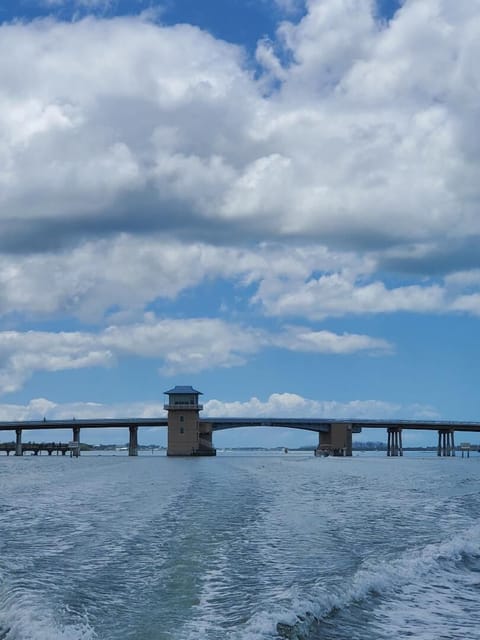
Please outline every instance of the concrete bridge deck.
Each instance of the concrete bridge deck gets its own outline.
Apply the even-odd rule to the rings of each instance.
[[[381,428],[398,427],[405,429],[425,430],[436,431],[440,429],[454,429],[455,431],[480,432],[480,422],[444,421],[394,420],[388,420],[322,419],[250,418],[208,418],[202,417],[200,422],[211,423],[214,431],[233,428],[253,426],[276,426],[286,428],[294,428],[315,431],[328,431],[332,425],[351,425],[355,432],[361,432],[361,428]]]
[[[211,424],[214,431],[243,427],[268,427],[293,428],[321,432],[327,432],[334,425],[351,425],[354,429],[399,427],[403,429],[429,430],[434,431],[441,429],[454,429],[455,431],[480,432],[480,422],[400,420],[395,419],[385,420],[309,418],[287,418],[265,417],[261,418],[255,417],[207,417],[201,416],[199,424]],[[145,427],[168,427],[168,417],[152,418],[133,418],[78,419],[50,420],[0,421],[0,431],[14,431],[20,428],[27,430],[87,428],[91,429],[104,428],[126,428],[130,426]]]

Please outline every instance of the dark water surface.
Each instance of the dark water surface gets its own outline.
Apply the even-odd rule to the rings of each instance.
[[[463,459],[358,457],[350,459],[315,459],[311,454],[252,456],[223,455],[213,459],[171,459],[153,456],[136,458],[84,456],[77,460],[58,457],[0,458],[0,638],[7,640],[238,640],[288,638],[315,640],[370,640],[414,638],[418,640],[480,639],[480,458]]]

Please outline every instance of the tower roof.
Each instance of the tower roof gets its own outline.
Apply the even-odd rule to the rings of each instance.
[[[203,393],[197,390],[196,390],[191,386],[180,386],[178,385],[173,388],[169,390],[164,392],[167,395],[175,394],[178,395],[190,395],[192,394],[203,395]]]

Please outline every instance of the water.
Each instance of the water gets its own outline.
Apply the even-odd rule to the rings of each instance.
[[[315,458],[310,454],[242,455],[226,454],[215,459],[171,459],[149,455],[136,458],[84,456],[77,460],[59,457],[0,457],[0,639],[5,640],[262,640],[289,638],[312,640],[373,640],[413,638],[420,640],[480,639],[480,459],[355,457],[351,459]]]

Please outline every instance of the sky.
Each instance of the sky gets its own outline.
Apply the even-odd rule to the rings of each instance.
[[[177,384],[192,385],[203,392],[204,416],[256,416],[479,421],[480,319],[480,105],[480,0],[164,0],[0,0],[0,420],[163,416],[164,391]],[[215,434],[216,446],[297,446],[316,443],[314,434],[291,430],[243,429]],[[125,443],[126,433],[110,430],[83,433],[82,441]],[[165,429],[140,430],[139,444],[165,443]],[[435,434],[413,432],[404,435],[404,445],[435,444]],[[358,440],[386,440],[386,433],[364,430]],[[35,436],[57,440],[59,435],[45,432]]]

